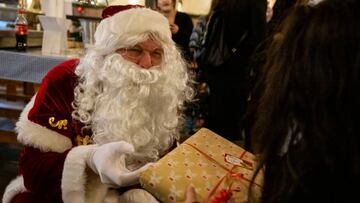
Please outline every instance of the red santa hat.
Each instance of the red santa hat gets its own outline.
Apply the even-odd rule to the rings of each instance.
[[[118,5],[110,6],[104,9],[102,13],[102,18],[104,19],[108,17],[112,16],[117,13],[121,11],[122,11],[134,8],[144,8],[144,6],[140,5],[134,5],[128,4],[130,5]]]
[[[107,8],[103,11],[102,15],[104,19],[100,23],[97,28],[94,36],[95,38],[95,46],[110,47],[118,47],[123,45],[126,46],[134,42],[134,37],[139,36],[144,33],[156,33],[160,37],[163,42],[168,43],[172,42],[170,29],[168,20],[161,13],[139,5],[120,5],[116,6],[111,6]]]

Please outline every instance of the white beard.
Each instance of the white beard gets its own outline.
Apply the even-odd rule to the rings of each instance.
[[[92,72],[92,78],[83,83],[84,95],[82,100],[84,104],[84,109],[90,110],[91,127],[93,132],[93,141],[98,144],[102,144],[110,142],[123,140],[132,144],[138,152],[147,156],[155,159],[173,144],[175,139],[179,137],[178,133],[179,125],[181,118],[178,113],[178,108],[183,99],[184,89],[178,89],[179,82],[184,79],[179,75],[176,79],[172,74],[171,76],[159,67],[153,67],[149,70],[143,69],[133,63],[127,61],[117,54],[108,55],[104,60],[103,67],[99,68],[95,75]]]

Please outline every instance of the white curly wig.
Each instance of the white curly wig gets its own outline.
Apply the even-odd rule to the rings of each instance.
[[[167,19],[157,12],[146,8],[133,8],[116,14],[101,21],[95,33],[95,44],[87,48],[87,53],[77,67],[75,73],[79,78],[79,82],[75,89],[75,99],[73,103],[74,110],[73,117],[83,123],[93,131],[93,141],[98,144],[102,144],[110,142],[123,140],[133,144],[137,152],[150,158],[155,159],[173,144],[175,139],[179,139],[179,130],[183,124],[183,118],[180,112],[184,106],[184,102],[191,101],[194,93],[191,86],[192,81],[188,74],[187,65],[171,38],[169,26]],[[132,46],[145,41],[151,39],[161,43],[164,53],[163,59],[161,64],[148,70],[142,69],[137,65],[124,59],[120,54],[116,53],[116,49]]]

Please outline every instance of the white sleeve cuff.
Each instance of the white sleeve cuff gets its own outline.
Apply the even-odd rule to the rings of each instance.
[[[87,160],[89,156],[94,150],[98,145],[85,145],[83,146],[77,146],[70,150],[66,158],[64,165],[62,177],[62,182],[61,186],[62,192],[62,198],[65,203],[70,202],[85,203],[85,195],[87,179],[86,169],[87,167]]]

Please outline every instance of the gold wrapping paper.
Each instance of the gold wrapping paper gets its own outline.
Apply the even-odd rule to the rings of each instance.
[[[242,148],[225,139],[206,128],[202,128],[195,134],[186,140],[179,146],[162,158],[153,166],[141,174],[140,178],[140,182],[143,188],[150,192],[162,202],[177,201],[183,201],[185,196],[186,188],[190,185],[194,185],[197,195],[197,201],[202,202],[218,202],[231,192],[231,197],[227,202],[248,202],[248,189],[256,164],[255,156]],[[260,176],[256,178],[253,188],[254,197],[258,199],[261,193],[262,177],[262,171]]]

